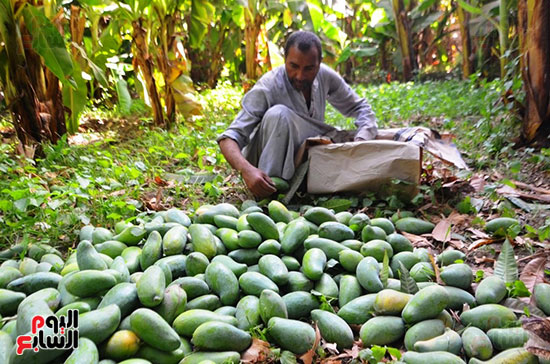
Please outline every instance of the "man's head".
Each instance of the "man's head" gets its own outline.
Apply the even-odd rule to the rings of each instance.
[[[290,35],[285,45],[285,66],[288,77],[292,85],[296,90],[300,91],[309,90],[319,70],[322,58],[322,49],[320,39],[313,33],[305,31],[297,31]]]

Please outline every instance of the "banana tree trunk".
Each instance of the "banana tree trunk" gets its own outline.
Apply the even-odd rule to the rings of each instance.
[[[166,18],[161,20],[162,22],[160,29],[161,29],[159,36],[160,42],[159,46],[159,51],[157,55],[157,63],[163,76],[165,85],[164,90],[164,99],[166,107],[166,115],[167,127],[170,128],[176,122],[176,105],[173,90],[170,84],[170,78],[173,66],[169,58],[169,53],[173,48],[174,21],[170,19]]]
[[[390,56],[387,48],[389,43],[387,39],[384,39],[380,45],[379,47],[380,51],[380,61],[381,69],[387,73],[391,72],[390,67]]]
[[[519,10],[519,26],[522,55],[522,76],[526,93],[526,110],[523,120],[522,137],[526,143],[539,143],[543,145],[549,145],[550,127],[550,8],[545,0],[519,0],[518,4]]]
[[[208,36],[204,40],[204,50],[199,50],[191,48],[188,41],[185,46],[191,65],[190,76],[195,84],[207,84],[209,88],[215,88],[218,80],[223,69],[223,47],[224,41],[227,37],[229,32],[229,27],[223,26],[218,20],[215,25],[209,25],[209,33],[215,28],[217,28],[219,36],[215,44],[211,44],[211,40]]]
[[[403,0],[392,0],[394,15],[398,37],[402,55],[403,77],[404,81],[408,81],[412,78],[413,70],[417,69],[412,42],[412,37],[410,29],[409,20],[405,9]]]
[[[72,43],[73,42],[78,45],[82,45],[85,27],[86,19],[84,16],[81,16],[81,9],[79,6],[71,5],[70,20],[70,30]],[[78,49],[71,44],[71,52],[74,59],[80,61],[82,57]]]
[[[499,22],[500,30],[499,34],[500,56],[500,66],[501,78],[504,78],[506,74],[507,57],[506,54],[508,47],[508,33],[509,29],[508,8],[508,0],[500,0],[499,11]]]
[[[213,52],[214,57],[212,61],[208,70],[207,83],[210,88],[215,88],[218,79],[222,71],[223,67],[222,58],[222,54],[223,40],[225,39],[229,29],[227,27],[220,33],[224,35],[219,37],[214,49]]]
[[[461,38],[462,52],[462,65],[463,79],[468,79],[471,74],[473,73],[472,50],[469,21],[470,21],[470,13],[464,10],[460,4],[458,4],[457,9],[457,13],[459,22],[459,26]]]
[[[254,14],[252,9],[245,9],[245,51],[246,73],[247,80],[256,80],[258,76],[257,67],[257,57],[258,49],[256,44],[263,20],[262,16],[258,13]]]
[[[30,69],[26,59],[23,44],[16,27],[15,23],[6,22],[4,25],[6,28],[5,48],[7,56],[8,74],[7,81],[4,89],[7,103],[11,114],[14,127],[17,135],[22,145],[34,148],[39,148],[44,136],[42,132],[42,122],[39,113],[39,100],[35,91],[28,73]]]
[[[132,22],[133,32],[134,58],[143,75],[153,111],[153,119],[156,126],[162,127],[166,126],[165,123],[164,114],[154,75],[154,63],[152,58],[148,51],[148,45],[146,37],[146,32],[142,25],[141,19]]]

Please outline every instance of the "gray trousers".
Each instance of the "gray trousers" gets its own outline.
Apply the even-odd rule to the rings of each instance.
[[[295,168],[294,157],[301,144],[308,138],[323,135],[333,138],[335,142],[351,141],[355,132],[340,131],[327,124],[315,124],[297,115],[294,111],[283,105],[273,105],[264,115],[260,124],[252,135],[250,143],[243,150],[243,154],[250,163],[263,171],[269,176],[281,177],[286,180],[290,180],[294,174]]]

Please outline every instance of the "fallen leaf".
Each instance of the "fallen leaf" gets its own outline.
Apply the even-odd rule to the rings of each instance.
[[[312,348],[307,352],[298,358],[302,360],[304,364],[312,364],[313,360],[313,356],[314,357],[321,338],[320,332],[317,326],[316,324],[315,326],[315,330],[316,336],[315,341]]]
[[[524,268],[520,276],[520,280],[524,283],[527,289],[532,293],[536,284],[542,282],[544,278],[544,272],[547,261],[546,257],[539,257],[529,262]],[[526,298],[526,300],[521,300],[527,303],[534,303],[534,295],[532,295],[531,298]]]
[[[434,205],[431,203],[429,203],[419,208],[418,211],[424,211],[432,207]]]
[[[324,342],[324,339],[321,347],[330,353],[334,355],[336,355],[340,353],[338,349],[337,350],[337,345],[336,343],[332,343]]]
[[[490,236],[484,232],[481,231],[477,229],[471,228],[469,228],[466,230],[470,232],[475,235],[474,236],[478,238],[485,239],[489,238]]]
[[[550,202],[550,194],[532,194],[517,190],[507,185],[501,187],[496,190],[497,193],[506,196],[511,196],[537,200],[548,202]]]
[[[444,219],[441,219],[434,228],[432,232],[432,235],[435,240],[442,242],[448,242],[451,238],[451,224],[448,220]]]
[[[550,190],[538,187],[533,186],[519,181],[512,180],[511,182],[515,184],[518,188],[519,187],[543,194],[550,194]]]
[[[491,244],[498,240],[490,238],[486,239],[484,238],[482,239],[478,239],[468,246],[468,251],[471,251],[485,245]]]
[[[526,242],[524,238],[520,236],[518,236],[513,240],[515,240],[514,242],[515,244],[513,245],[524,246],[526,245]]]
[[[469,224],[471,218],[469,215],[465,214],[461,214],[457,211],[453,211],[446,219],[447,220],[453,225],[461,225],[467,223]]]
[[[449,310],[451,315],[455,321],[455,322],[459,323],[461,322],[460,317],[457,312],[453,310]],[[470,308],[468,304],[464,303],[462,312],[469,310]]]
[[[265,362],[271,352],[269,343],[265,341],[255,338],[253,338],[251,346],[244,353],[241,358],[241,363],[258,363]]]
[[[474,259],[477,264],[485,263],[494,264],[494,263],[496,260],[492,258],[487,257],[483,256],[485,257],[475,257]]]
[[[518,259],[518,263],[524,261],[530,261],[536,258],[540,257],[544,257],[550,254],[550,252],[542,251],[544,252],[539,252],[535,254]]]
[[[440,285],[445,285],[443,281],[441,280],[439,267],[438,266],[436,263],[434,256],[432,254],[428,254],[432,267],[434,270],[436,278],[436,282]]]
[[[164,180],[159,176],[155,176],[154,179],[155,184],[159,185],[160,186],[167,186],[168,184],[169,183],[165,180]]]
[[[344,352],[338,355],[329,357],[321,361],[322,364],[335,363],[339,363],[343,362],[339,359],[354,359],[358,357],[359,356],[359,352],[362,345],[361,341],[355,341],[351,349],[345,349]]]
[[[435,248],[425,237],[405,232],[401,232],[401,234],[411,241],[412,245],[416,247],[420,247],[427,246],[433,248]]]
[[[449,243],[451,245],[456,249],[461,250],[465,247],[465,245],[462,241],[458,240],[450,240]]]
[[[127,191],[123,189],[124,190],[119,190],[112,192],[109,194],[107,195],[110,196],[121,196],[126,194],[127,192]]]
[[[525,302],[518,298],[508,298],[499,304],[509,308],[517,314],[524,315],[527,309],[531,316],[545,317],[544,312],[537,307],[533,305],[529,304],[529,302]]]
[[[524,346],[528,351],[546,360],[550,360],[550,320],[546,318],[531,317],[529,318],[521,318],[522,326],[529,334],[529,340]]]
[[[469,182],[472,187],[476,192],[480,192],[483,191],[485,184],[485,179],[484,177],[479,175],[476,175],[472,177]]]

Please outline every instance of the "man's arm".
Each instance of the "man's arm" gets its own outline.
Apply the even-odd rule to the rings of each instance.
[[[261,170],[255,167],[244,158],[237,142],[229,138],[224,138],[218,141],[222,153],[233,168],[240,172],[249,190],[256,196],[261,198],[266,197],[277,191],[271,179]]]
[[[326,68],[326,76],[329,80],[329,89],[328,102],[346,117],[356,117],[355,123],[357,130],[355,140],[370,140],[375,138],[377,134],[377,125],[375,115],[367,101],[363,98],[359,97],[355,91],[345,82],[341,76],[332,69]]]

